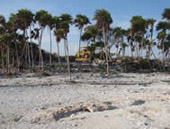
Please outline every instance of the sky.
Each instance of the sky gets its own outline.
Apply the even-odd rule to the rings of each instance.
[[[83,14],[89,17],[90,21],[93,17],[94,13],[96,9],[100,9],[103,8],[107,10],[111,13],[113,20],[112,28],[113,27],[120,26],[125,29],[129,28],[130,26],[130,22],[129,22],[132,16],[136,15],[140,15],[144,18],[153,18],[160,22],[161,18],[161,15],[165,8],[170,8],[170,0],[0,0],[0,14],[4,15],[7,20],[11,13],[15,13],[20,9],[28,9],[35,13],[37,11],[41,9],[43,9],[47,11],[53,15],[54,16],[58,16],[64,13],[68,13],[72,15],[73,18],[75,18],[76,14]],[[79,31],[77,28],[73,27],[72,26],[68,38],[69,42],[69,46],[70,54],[74,55],[78,51]],[[48,51],[49,51],[49,39],[48,30],[46,30],[44,34],[43,39],[42,48]],[[57,51],[54,36],[53,38],[53,52]],[[60,47],[61,54],[64,54],[63,48],[63,44],[62,42],[60,43],[61,49]],[[84,44],[85,46],[85,43],[81,43]]]

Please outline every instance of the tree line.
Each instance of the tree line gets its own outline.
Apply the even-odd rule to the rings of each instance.
[[[10,67],[14,67],[19,69],[25,67],[31,69],[38,65],[43,71],[44,63],[44,50],[41,49],[43,37],[44,30],[47,29],[49,30],[49,44],[50,46],[49,63],[51,66],[52,60],[52,36],[56,38],[58,62],[60,63],[60,43],[63,39],[64,43],[65,60],[66,58],[68,72],[70,73],[69,50],[69,44],[68,33],[70,33],[70,26],[76,26],[79,30],[79,51],[80,53],[81,42],[83,41],[87,43],[87,49],[94,55],[98,58],[106,61],[107,67],[107,73],[109,73],[109,63],[112,59],[113,55],[117,57],[124,57],[128,48],[130,49],[131,57],[137,58],[144,57],[149,60],[151,57],[158,58],[154,51],[153,47],[157,46],[156,47],[161,50],[162,63],[163,63],[170,58],[170,8],[166,8],[162,14],[162,20],[156,24],[156,20],[152,18],[145,19],[141,16],[133,16],[130,21],[131,25],[129,29],[124,29],[120,27],[112,27],[113,21],[110,12],[104,9],[97,9],[94,14],[93,20],[95,21],[95,24],[91,24],[90,20],[87,16],[80,14],[76,15],[75,19],[69,14],[63,14],[59,16],[53,16],[48,12],[44,10],[37,11],[35,14],[29,10],[25,9],[18,10],[16,14],[11,14],[7,21],[4,16],[0,14],[0,67],[9,70]],[[117,50],[114,54],[112,51],[113,48]],[[98,54],[95,54],[96,49],[100,51]],[[155,32],[156,36],[153,36]],[[154,29],[156,26],[156,30]]]

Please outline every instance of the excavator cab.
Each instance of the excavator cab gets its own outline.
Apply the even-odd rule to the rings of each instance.
[[[87,47],[80,47],[80,52],[79,54],[79,49],[76,55],[76,57],[75,61],[80,62],[90,62],[91,52],[87,50]]]

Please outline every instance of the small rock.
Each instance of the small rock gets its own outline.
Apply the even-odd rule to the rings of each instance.
[[[39,108],[43,110],[48,108],[44,107],[41,107],[42,108]]]
[[[146,122],[145,121],[144,125],[147,126],[150,124]]]
[[[135,101],[135,102],[131,104],[131,106],[135,106],[144,104],[146,102],[142,100],[139,100]]]
[[[77,127],[79,125],[77,124],[72,124],[72,127]]]
[[[3,116],[4,115],[0,114],[0,124],[4,123]]]

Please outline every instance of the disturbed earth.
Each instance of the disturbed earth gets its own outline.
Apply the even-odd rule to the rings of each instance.
[[[151,73],[147,74],[131,73],[124,73],[108,75],[89,73],[78,73],[72,74],[72,79],[70,82],[67,74],[58,74],[50,76],[38,76],[33,73],[28,73],[16,78],[12,78],[8,77],[4,78],[0,77],[0,129],[170,129],[170,74],[166,73]]]

